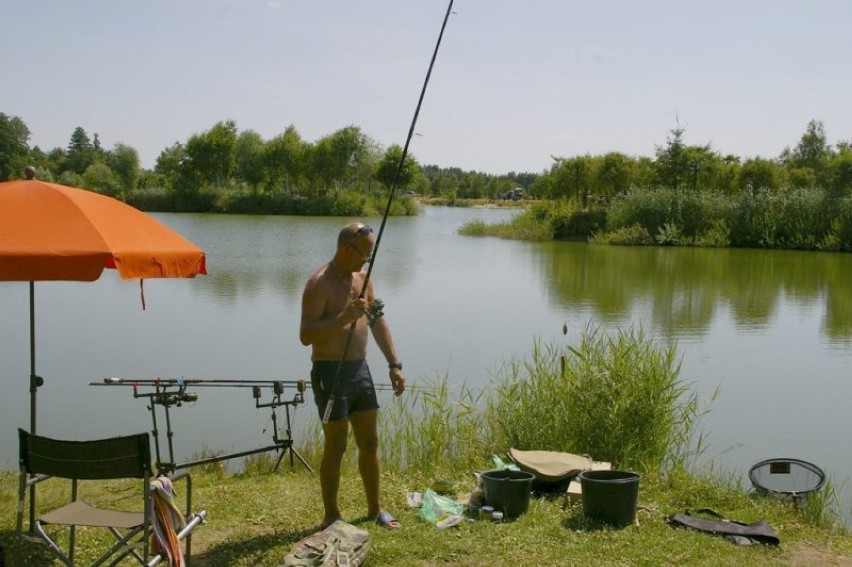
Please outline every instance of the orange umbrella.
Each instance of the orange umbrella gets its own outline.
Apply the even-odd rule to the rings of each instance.
[[[31,179],[0,183],[0,281],[30,281],[31,397],[31,432],[36,432],[36,391],[43,381],[35,373],[34,282],[51,280],[92,281],[98,279],[104,268],[115,268],[122,279],[190,277],[206,273],[205,253],[187,239],[150,216],[118,200],[89,191]]]

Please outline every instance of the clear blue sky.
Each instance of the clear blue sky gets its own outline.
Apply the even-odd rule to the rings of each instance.
[[[785,147],[795,145],[811,119],[823,120],[829,143],[852,139],[852,0],[630,0],[587,2],[564,0],[456,0],[410,149],[419,162],[493,173],[541,171],[550,167],[552,158],[619,151],[636,156],[652,156],[680,120],[688,144],[710,144],[717,152],[745,157],[776,157]],[[30,145],[65,148],[76,126],[98,135],[104,148],[122,142],[138,149],[143,167],[153,167],[161,150],[228,119],[268,140],[292,124],[310,142],[352,124],[383,146],[404,143],[448,1],[428,0],[4,0],[0,48],[3,64],[0,112],[23,119],[31,131]]]

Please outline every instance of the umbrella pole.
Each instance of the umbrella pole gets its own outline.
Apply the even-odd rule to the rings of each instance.
[[[35,333],[35,297],[34,282],[30,280],[29,287],[30,331],[30,345],[31,349],[30,364],[31,368],[30,379],[30,434],[36,434],[36,394],[39,383],[39,379],[36,374]]]
[[[35,297],[34,281],[29,281],[30,317],[30,335],[31,357],[30,392],[30,434],[36,434],[36,402],[37,388],[43,384],[43,379],[36,375],[35,323]],[[33,483],[30,488],[29,499],[29,530],[31,534],[34,533],[34,523],[36,492],[36,487]]]

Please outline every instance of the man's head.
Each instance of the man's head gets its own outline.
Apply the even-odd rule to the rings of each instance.
[[[346,225],[342,228],[338,236],[338,246],[337,255],[342,254],[353,261],[360,261],[359,266],[364,264],[370,261],[375,243],[373,233],[373,229],[367,225],[358,222],[354,222]]]

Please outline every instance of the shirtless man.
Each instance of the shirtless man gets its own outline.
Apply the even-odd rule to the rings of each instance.
[[[310,276],[303,291],[300,336],[301,343],[312,348],[312,388],[321,419],[325,415],[327,403],[332,403],[332,411],[327,423],[323,423],[324,447],[320,471],[320,479],[324,510],[323,528],[341,517],[337,502],[341,464],[346,448],[348,428],[350,423],[358,450],[358,464],[366,495],[368,516],[386,528],[397,529],[401,524],[380,507],[380,474],[377,425],[378,403],[366,356],[369,329],[388,363],[390,380],[396,397],[404,392],[405,380],[386,319],[380,316],[369,323],[368,311],[375,298],[372,283],[368,282],[365,298],[358,298],[367,274],[361,269],[371,258],[375,242],[372,229],[361,223],[349,223],[340,231],[335,256]],[[353,322],[355,326],[348,348],[344,351]]]

